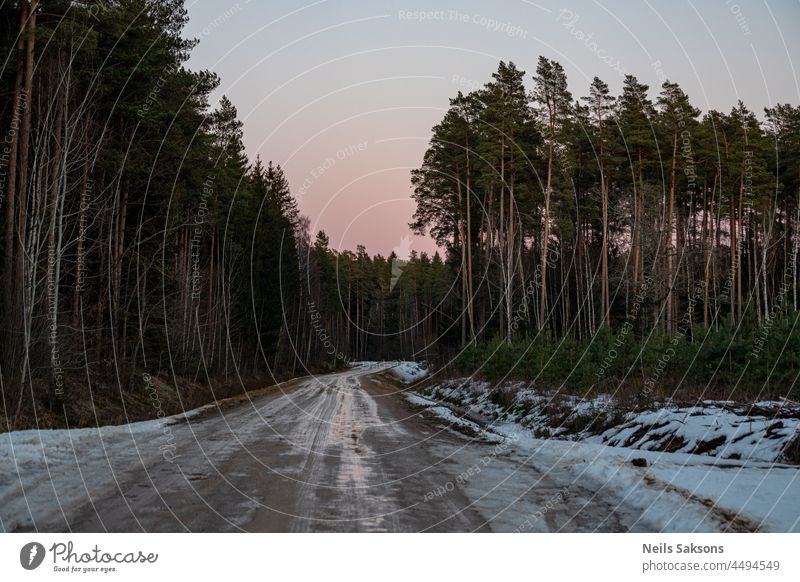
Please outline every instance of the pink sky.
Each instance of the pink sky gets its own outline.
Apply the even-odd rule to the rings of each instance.
[[[200,39],[189,66],[210,69],[221,75],[219,94],[226,94],[237,107],[244,124],[248,154],[283,164],[303,213],[310,216],[314,230],[325,229],[334,247],[351,248],[363,243],[371,253],[389,254],[408,233],[414,209],[410,187],[410,170],[420,165],[431,131],[458,90],[469,91],[488,81],[500,60],[511,60],[531,75],[539,54],[559,60],[565,67],[574,97],[585,95],[592,77],[598,75],[617,93],[625,71],[634,74],[656,94],[664,75],[680,84],[698,108],[729,111],[739,98],[758,113],[777,102],[800,102],[800,89],[791,56],[800,54],[800,35],[793,34],[800,19],[800,3],[745,4],[726,3],[653,0],[649,3],[579,0],[562,2],[510,0],[494,4],[472,0],[431,0],[414,4],[384,0],[249,1],[187,0],[190,18],[187,34]],[[431,252],[435,247],[430,239],[413,237],[411,249]]]

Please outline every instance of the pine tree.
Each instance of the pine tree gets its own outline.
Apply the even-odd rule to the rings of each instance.
[[[653,125],[656,113],[653,103],[648,97],[649,86],[641,83],[633,75],[626,75],[623,85],[623,92],[617,102],[617,123],[621,140],[624,145],[624,154],[619,156],[623,165],[627,164],[632,169],[630,182],[632,189],[631,256],[632,270],[632,284],[635,292],[639,288],[643,271],[642,237],[645,178],[649,169],[648,164],[655,150],[655,130]],[[619,178],[627,182],[627,172],[622,172]]]
[[[614,147],[611,142],[613,135],[611,124],[611,119],[615,106],[615,99],[610,94],[607,84],[595,77],[592,82],[589,96],[584,98],[587,103],[599,176],[601,204],[601,309],[603,320],[607,326],[611,325],[610,313],[611,309],[609,285],[609,267],[608,263],[609,247],[609,201],[611,154]]]
[[[700,112],[690,104],[689,99],[677,84],[666,81],[662,86],[662,91],[658,99],[659,110],[659,122],[669,147],[669,153],[663,156],[669,168],[667,174],[669,178],[664,207],[664,215],[665,227],[663,237],[663,247],[666,260],[664,279],[665,292],[664,311],[667,332],[672,332],[676,330],[678,307],[675,299],[678,271],[675,266],[675,257],[683,258],[680,246],[682,235],[679,219],[681,211],[677,206],[683,203],[677,180],[677,172],[681,163],[681,151],[682,143],[688,143],[691,147],[691,134],[696,124],[695,120]]]
[[[541,243],[540,277],[539,329],[545,328],[547,319],[547,283],[548,247],[550,242],[551,206],[554,156],[558,146],[563,140],[563,131],[570,109],[572,98],[567,86],[566,76],[561,64],[539,56],[536,73],[534,78],[535,86],[532,93],[532,98],[536,106],[542,130],[547,146],[547,179],[545,188]]]
[[[536,135],[524,83],[525,72],[516,68],[514,64],[501,62],[492,80],[481,94],[484,107],[480,120],[483,136],[478,150],[484,163],[481,168],[482,182],[493,194],[489,199],[496,197],[499,206],[496,231],[497,251],[502,280],[501,294],[504,305],[501,320],[501,333],[508,343],[512,340],[513,304],[513,290],[519,268],[521,219],[520,214],[520,200],[526,197],[526,186],[530,181],[532,163],[530,155],[536,144]]]

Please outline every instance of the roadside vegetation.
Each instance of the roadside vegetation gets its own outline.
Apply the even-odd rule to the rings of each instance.
[[[568,336],[557,340],[542,334],[534,339],[518,340],[510,344],[500,339],[463,348],[448,370],[455,375],[473,375],[497,383],[521,379],[543,390],[560,390],[566,393],[590,395],[615,394],[618,398],[644,404],[656,400],[672,399],[682,401],[705,399],[752,401],[785,398],[800,401],[800,388],[796,381],[800,368],[800,335],[796,326],[797,317],[782,317],[770,322],[769,329],[752,320],[737,326],[727,323],[714,330],[696,326],[681,336],[658,333],[648,336],[614,334],[605,326],[594,336],[580,341]]]

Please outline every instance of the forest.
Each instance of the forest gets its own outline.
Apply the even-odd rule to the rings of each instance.
[[[410,229],[434,238],[442,252],[398,257],[332,249],[326,232],[312,233],[279,163],[247,158],[237,108],[226,98],[210,102],[221,81],[212,71],[190,71],[186,63],[197,41],[181,36],[188,17],[183,0],[24,0],[0,5],[0,42],[7,57],[0,72],[0,214],[3,218],[0,373],[5,430],[42,423],[77,425],[99,422],[95,408],[147,400],[148,378],[161,378],[164,405],[175,410],[219,397],[224,383],[244,387],[369,359],[423,359],[442,369],[497,379],[520,378],[548,388],[606,389],[624,384],[645,395],[680,382],[744,394],[795,394],[799,367],[797,258],[800,233],[800,108],[784,103],[756,113],[739,101],[729,112],[699,111],[678,85],[665,79],[657,95],[629,74],[618,97],[598,77],[575,99],[560,63],[540,57],[531,74],[503,61],[482,89],[453,97],[411,181],[416,210]]]
[[[728,113],[711,110],[703,114],[677,84],[665,79],[656,96],[633,75],[625,75],[621,95],[613,95],[605,82],[595,76],[580,99],[572,97],[562,65],[541,56],[531,77],[512,63],[502,63],[482,89],[457,96],[436,128],[421,167],[412,174],[417,208],[413,229],[431,234],[445,248],[456,273],[461,349],[452,365],[462,372],[500,379],[519,378],[548,389],[611,390],[652,398],[655,393],[753,397],[797,395],[799,337],[797,333],[800,166],[800,108],[784,103],[765,109],[760,117],[739,100]]]
[[[181,36],[188,17],[183,0],[110,0],[86,1],[30,0],[0,5],[0,41],[6,58],[1,72],[0,214],[3,218],[0,371],[5,429],[42,425],[84,424],[152,416],[154,406],[172,413],[242,389],[309,372],[343,366],[356,357],[386,357],[400,349],[410,353],[441,325],[438,316],[402,334],[391,334],[397,324],[414,321],[436,293],[446,295],[447,270],[439,257],[414,257],[401,269],[394,257],[370,257],[362,247],[355,252],[334,252],[324,232],[310,234],[279,164],[247,159],[236,107],[224,96],[214,105],[209,100],[221,82],[214,72],[188,70],[186,63],[197,41]],[[390,298],[392,264],[406,273]],[[151,379],[161,379],[155,400]],[[117,416],[105,416],[106,409],[118,410]]]

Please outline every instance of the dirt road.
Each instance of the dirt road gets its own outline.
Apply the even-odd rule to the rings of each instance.
[[[218,407],[169,427],[168,435],[150,435],[148,440],[137,432],[102,443],[106,454],[99,463],[77,449],[72,463],[62,460],[59,472],[70,471],[61,481],[84,483],[82,490],[68,494],[57,484],[39,491],[29,506],[33,523],[15,529],[54,531],[257,531],[287,532],[328,531],[618,531],[647,529],[639,524],[640,513],[608,498],[602,488],[585,485],[553,463],[550,456],[540,458],[516,447],[512,440],[491,442],[458,434],[409,404],[397,387],[367,368],[291,381],[266,394],[233,406]],[[169,439],[170,449],[158,444]]]

